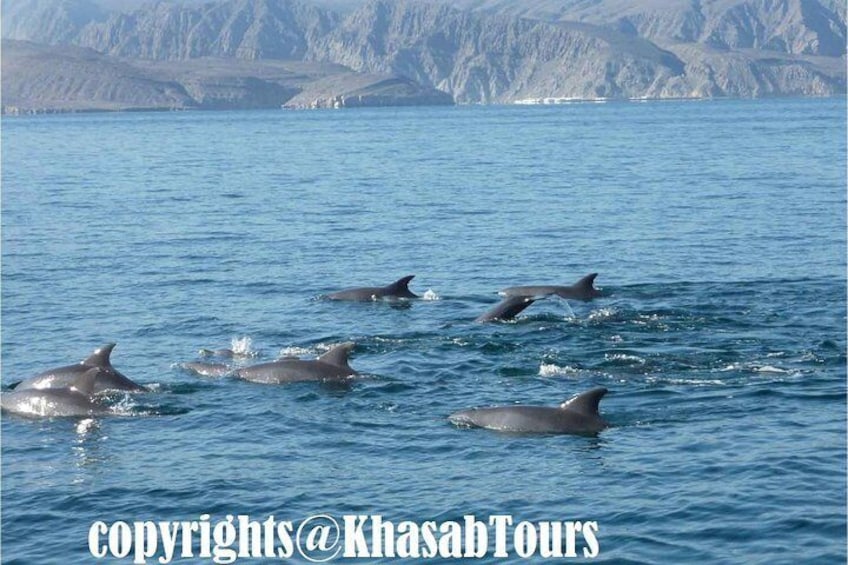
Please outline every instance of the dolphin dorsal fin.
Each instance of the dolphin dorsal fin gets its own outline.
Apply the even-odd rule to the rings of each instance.
[[[116,344],[114,343],[109,343],[95,350],[89,357],[84,360],[81,364],[94,367],[107,367],[111,366],[110,357],[112,351]]]
[[[99,367],[93,367],[84,373],[76,378],[70,386],[70,388],[74,389],[85,395],[91,396],[94,391],[94,387],[96,379],[100,372]]]
[[[560,409],[566,410],[592,416],[599,416],[598,411],[599,403],[602,398],[608,391],[605,387],[599,387],[577,395],[564,402],[560,405]]]
[[[395,294],[402,293],[412,293],[408,288],[409,283],[416,275],[408,275],[392,283],[385,288]]]
[[[578,288],[585,289],[593,289],[594,280],[598,275],[598,273],[592,273],[580,279],[574,286]]]
[[[340,367],[349,368],[348,359],[350,351],[354,348],[355,344],[351,342],[347,342],[337,346],[332,349],[318,358],[318,361]]]

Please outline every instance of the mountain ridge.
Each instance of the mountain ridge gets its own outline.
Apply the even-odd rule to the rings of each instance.
[[[334,80],[326,75],[317,84],[296,86],[292,97],[315,91],[315,100],[298,99],[298,107],[344,106],[345,97],[361,87],[357,74],[373,75],[372,85],[393,76],[399,103],[440,98],[431,94],[439,90],[459,103],[504,103],[551,100],[747,97],[770,96],[827,96],[845,94],[845,10],[830,0],[677,0],[660,4],[655,0],[602,0],[590,3],[574,0],[458,0],[451,6],[438,1],[388,0],[336,2],[351,9],[336,11],[299,0],[231,0],[206,3],[159,2],[112,12],[106,8],[109,0],[23,0],[10,10],[4,6],[3,37],[46,44],[84,47],[128,64],[137,59],[150,72],[151,61],[169,62],[169,69],[183,64],[196,73],[199,59],[245,61],[288,61],[319,65],[339,65],[346,70]],[[29,80],[19,65],[15,80]]]

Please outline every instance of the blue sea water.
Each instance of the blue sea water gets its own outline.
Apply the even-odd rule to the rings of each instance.
[[[103,343],[116,342],[113,365],[152,392],[112,399],[117,415],[89,420],[2,418],[2,563],[92,563],[87,537],[92,522],[222,519],[229,513],[300,521],[312,515],[378,514],[387,520],[446,521],[508,513],[517,521],[597,521],[600,563],[841,563],[846,555],[846,100],[793,100],[584,104],[549,107],[455,107],[300,112],[144,113],[19,117],[2,122],[2,384],[7,385],[45,369],[77,362]],[[357,344],[350,364],[365,375],[344,389],[305,384],[274,386],[187,374],[175,364],[198,359],[199,347],[227,347],[237,339],[255,354],[246,364],[292,353],[309,358],[344,340]],[[553,405],[596,385],[609,388],[600,410],[613,426],[594,437],[507,435],[452,426],[445,417],[466,407],[518,403]],[[539,301],[512,323],[474,324],[473,319],[496,302],[498,289],[517,284],[570,284],[591,271],[606,295],[592,302]],[[412,290],[427,297],[404,305],[328,302],[319,296],[345,287],[382,285],[413,273]],[[173,562],[211,562],[196,556]]]

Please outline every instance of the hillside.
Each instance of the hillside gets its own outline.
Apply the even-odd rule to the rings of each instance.
[[[178,61],[159,61],[115,58],[87,48],[46,46],[22,41],[2,40],[2,104],[4,113],[70,112],[77,111],[227,109],[296,108],[399,105],[454,104],[449,95],[393,75],[354,72],[339,65],[277,60],[245,61],[236,59],[207,57]]]
[[[74,46],[91,50],[76,64],[85,69],[86,87],[79,86],[76,98],[82,106],[87,95],[104,99],[103,91],[116,93],[106,105],[123,101],[134,107],[174,103],[174,107],[264,107],[274,100],[300,107],[343,106],[361,102],[401,104],[430,102],[501,103],[547,99],[628,99],[838,95],[845,93],[845,6],[829,0],[539,0],[459,0],[450,5],[434,1],[388,0],[339,0],[314,4],[295,0],[233,0],[204,3],[190,1],[138,5],[134,0],[21,0],[3,8],[2,37],[55,46]],[[25,50],[3,47],[4,106],[9,93],[52,100],[70,87],[49,80],[50,56],[59,67],[72,51],[42,49],[34,69],[16,60]],[[296,65],[312,68],[310,81],[292,79]],[[105,57],[99,86],[92,53]],[[169,85],[149,91],[143,86],[161,80]],[[134,73],[117,72],[130,66]]]

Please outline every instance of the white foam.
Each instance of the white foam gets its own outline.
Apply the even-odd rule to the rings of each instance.
[[[428,301],[434,301],[441,300],[441,298],[436,292],[431,289],[429,289],[422,295],[422,299]]]
[[[559,366],[555,364],[551,364],[541,363],[539,370],[539,375],[545,377],[574,375],[579,371],[577,368],[569,366]]]
[[[252,348],[252,339],[248,336],[240,338],[232,338],[231,342],[231,346],[234,356],[247,357],[254,357],[258,354]]]
[[[608,353],[604,355],[606,360],[611,361],[635,362],[639,364],[645,364],[646,360],[638,356],[634,355],[620,353],[610,354]]]
[[[314,354],[315,350],[311,348],[307,348],[295,346],[289,346],[291,347],[286,347],[280,350],[277,358],[282,358],[301,357]]]
[[[615,309],[610,307],[600,308],[591,312],[588,317],[588,321],[602,321],[610,319],[614,317],[617,313]]]
[[[790,374],[792,371],[787,370],[777,367],[769,365],[762,366],[758,366],[753,368],[754,371],[760,373],[769,373],[786,374]]]
[[[675,385],[702,386],[725,386],[728,384],[722,380],[712,379],[697,379],[675,378],[664,378],[650,377],[646,380],[650,383],[661,383]]]
[[[96,420],[92,418],[86,418],[78,422],[76,426],[76,433],[79,435],[86,435],[91,429],[97,425]]]
[[[117,415],[122,415],[126,416],[131,415],[140,415],[134,413],[134,409],[137,405],[137,404],[130,394],[125,393],[120,400],[110,407],[111,412]]]

